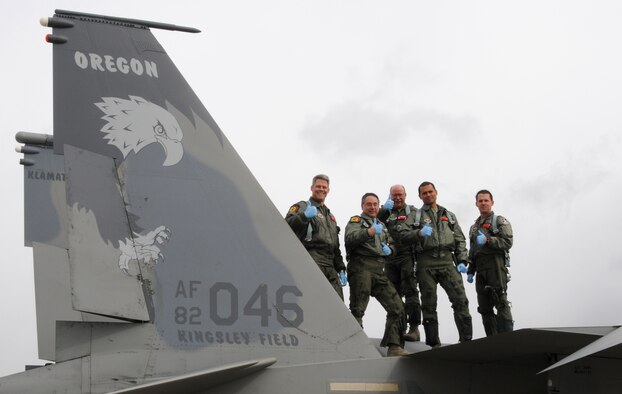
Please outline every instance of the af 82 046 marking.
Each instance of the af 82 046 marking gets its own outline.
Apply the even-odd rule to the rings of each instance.
[[[191,299],[199,302],[192,305],[177,305],[173,311],[173,321],[179,325],[201,325],[209,321],[218,326],[232,326],[237,322],[241,315],[247,317],[257,317],[259,326],[264,327],[270,326],[271,319],[275,319],[282,327],[297,327],[304,321],[304,312],[297,302],[298,297],[302,297],[302,293],[297,286],[289,285],[282,285],[272,293],[267,284],[260,284],[247,299],[240,300],[240,292],[234,284],[229,282],[215,282],[207,290],[207,297],[205,298],[205,288],[202,281],[190,280],[178,280],[175,299]]]

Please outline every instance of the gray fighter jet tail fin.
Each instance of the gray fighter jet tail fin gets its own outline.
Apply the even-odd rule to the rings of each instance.
[[[197,30],[178,26],[57,10],[56,15],[45,22],[54,29],[48,40],[54,47],[54,136],[20,136],[26,150],[38,150],[37,154],[25,154],[26,244],[35,247],[35,266],[40,266],[37,290],[58,284],[57,302],[40,300],[46,311],[39,338],[45,345],[41,356],[55,360],[90,356],[90,375],[115,376],[113,372],[130,364],[150,376],[171,376],[233,363],[273,356],[280,365],[380,356],[284,220],[154,36],[149,28],[189,31]],[[97,363],[98,356],[114,352],[108,362]],[[162,358],[171,361],[164,367],[159,364]]]

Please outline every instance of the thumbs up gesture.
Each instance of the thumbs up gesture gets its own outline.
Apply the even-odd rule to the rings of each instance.
[[[485,244],[487,239],[485,235],[483,234],[481,230],[478,231],[478,235],[476,238],[476,244],[480,246]]]
[[[394,202],[391,198],[390,193],[389,196],[385,203],[384,202],[383,208],[389,211],[391,211],[392,210],[394,206]]]
[[[429,237],[432,235],[433,229],[427,222],[421,230],[421,235],[424,237]]]
[[[311,219],[317,216],[317,209],[316,207],[312,205],[310,201],[307,201],[307,207],[304,212],[304,214],[307,219]]]
[[[375,231],[375,235],[381,235],[383,230],[383,228],[382,224],[377,221],[377,219],[374,219],[374,222],[372,226],[373,227]]]

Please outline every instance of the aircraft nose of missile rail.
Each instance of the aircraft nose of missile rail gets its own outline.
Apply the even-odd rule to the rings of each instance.
[[[53,147],[53,135],[19,131],[15,136],[16,141],[25,145],[18,145],[15,149],[17,153],[21,153],[25,155],[34,155],[41,152],[41,148],[36,146]],[[27,166],[31,166],[35,164],[35,161],[29,158],[22,158],[20,161],[20,165]]]

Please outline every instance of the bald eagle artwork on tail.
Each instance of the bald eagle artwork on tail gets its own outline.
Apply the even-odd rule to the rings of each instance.
[[[100,130],[107,134],[103,137],[108,140],[109,144],[116,146],[122,152],[124,159],[132,151],[137,154],[141,149],[155,142],[161,144],[165,151],[166,158],[162,166],[171,166],[176,164],[183,158],[183,147],[181,143],[183,133],[176,119],[165,109],[138,96],[129,96],[129,100],[113,97],[102,97],[103,102],[94,103],[105,115],[101,118],[109,122]]]
[[[159,245],[166,243],[170,237],[171,231],[164,226],[160,226],[144,235],[134,233],[134,239],[126,238],[125,242],[119,241],[119,249],[122,253],[119,259],[119,267],[124,273],[129,274],[129,263],[133,260],[142,260],[147,266],[152,266],[164,260],[164,256],[160,250]]]

